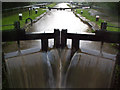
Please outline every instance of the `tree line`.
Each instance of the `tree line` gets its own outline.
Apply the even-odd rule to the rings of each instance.
[[[25,6],[33,4],[35,4],[35,2],[2,2],[2,9],[5,10],[3,9],[8,9],[18,7]]]

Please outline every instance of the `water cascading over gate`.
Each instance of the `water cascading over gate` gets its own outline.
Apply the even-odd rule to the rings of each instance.
[[[9,85],[10,88],[101,88],[101,87],[105,88],[109,88],[111,84],[113,71],[114,69],[116,56],[105,53],[102,53],[102,57],[100,52],[93,52],[96,54],[86,53],[84,52],[79,49],[79,40],[89,40],[94,41],[111,42],[115,42],[119,43],[119,40],[114,40],[110,38],[106,39],[105,40],[103,35],[102,38],[99,33],[101,33],[101,31],[97,31],[96,34],[97,35],[78,34],[67,33],[67,30],[62,30],[60,35],[60,30],[55,30],[54,33],[46,33],[42,34],[40,33],[27,33],[20,31],[18,31],[22,33],[19,33],[19,37],[17,36],[9,37],[9,32],[7,32],[3,33],[3,41],[7,41],[11,40],[14,41],[19,40],[17,41],[24,40],[30,40],[41,39],[42,41],[42,49],[44,52],[34,49],[29,52],[30,53],[25,53],[28,51],[19,51],[12,53],[6,54],[5,56],[5,60],[7,69],[7,73]],[[48,50],[48,41],[46,41],[50,38],[54,38],[54,49],[50,50]],[[66,45],[67,38],[72,39],[72,49],[64,48],[68,45]],[[107,33],[104,35],[108,35],[108,36],[113,33],[103,31],[102,33]],[[6,34],[7,36],[8,34],[8,38],[4,38]],[[12,32],[16,34],[16,31]]]

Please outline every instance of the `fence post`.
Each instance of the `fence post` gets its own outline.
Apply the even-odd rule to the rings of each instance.
[[[61,34],[61,48],[65,48],[67,45],[66,46],[67,42],[67,36],[66,38],[67,33],[67,29],[62,29]]]
[[[20,23],[21,22],[18,21],[14,22],[14,26],[15,30],[19,30],[20,28]]]
[[[120,42],[119,44],[119,49],[118,60],[119,60],[118,63],[119,71],[120,71]],[[120,85],[120,72],[117,72],[119,73],[118,81],[118,85]]]
[[[72,49],[75,49],[75,51],[79,49],[79,39],[72,39]]]
[[[48,39],[46,38],[42,39],[41,40],[41,47],[42,51],[46,51],[47,53],[48,47]]]
[[[20,37],[19,33],[20,27],[20,23],[21,22],[17,21],[14,23],[14,27],[17,33],[16,32],[17,36],[17,41],[19,52],[20,50],[20,43],[19,39]]]
[[[6,76],[8,75],[6,65],[5,59],[4,52],[2,52],[2,61],[1,65],[2,73],[2,80],[5,81],[9,78]],[[6,82],[5,85],[8,85],[8,82]]]
[[[59,29],[54,29],[54,47],[56,48],[60,48],[60,33]]]
[[[30,9],[29,7],[29,17],[30,15],[31,7]]]
[[[102,22],[101,25],[101,30],[106,30],[107,28],[107,22]]]
[[[118,63],[120,67],[120,42],[119,45],[118,49],[119,51],[118,50],[119,54],[118,52],[119,59]]]

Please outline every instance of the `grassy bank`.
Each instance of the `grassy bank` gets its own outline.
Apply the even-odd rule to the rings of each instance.
[[[20,20],[20,26],[23,27],[25,24],[25,20],[28,18],[34,19],[38,16],[39,16],[45,12],[46,12],[46,10],[38,9],[38,14],[35,14],[35,10],[32,10],[30,16],[29,15],[29,11],[26,11],[22,12],[22,20]],[[2,25],[12,24],[16,21],[19,21],[19,19],[18,14],[13,14],[15,15],[12,15],[5,17],[2,18]],[[3,26],[2,29],[3,30],[13,29],[15,27],[13,26]]]
[[[93,22],[94,22],[100,27],[101,26],[101,22],[105,22],[103,21],[105,20],[99,19],[99,21],[96,21],[96,17],[95,16],[91,16],[90,13],[87,12],[90,10],[86,9],[77,9],[76,12],[76,13],[80,14],[84,17],[87,17],[85,18]],[[107,27],[107,30],[110,31],[120,31],[120,29],[111,27]],[[111,22],[107,22],[107,24],[111,26],[115,26],[116,25],[109,23]],[[81,14],[81,10],[83,11],[83,14]]]
[[[25,24],[25,20],[28,18],[30,18],[34,20],[35,18],[39,16],[45,12],[47,11],[42,9],[39,8],[38,10],[37,8],[38,12],[39,13],[35,14],[35,10],[32,10],[30,16],[29,15],[29,10],[27,11],[22,12],[22,16],[23,16],[22,20],[20,20],[20,25],[22,28]],[[19,13],[16,14],[5,17],[2,18],[2,25],[4,25],[12,24],[16,21],[19,21],[19,19],[18,15]],[[3,26],[2,29],[3,30],[14,29],[14,26]],[[47,5],[47,7],[53,7],[57,4],[56,3],[52,3],[52,4]]]

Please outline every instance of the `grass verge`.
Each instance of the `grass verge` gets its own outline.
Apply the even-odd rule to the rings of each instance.
[[[39,16],[45,12],[47,11],[45,10],[43,10],[39,8],[38,11],[37,15],[36,13],[35,15],[35,10],[32,10],[30,16],[29,15],[29,11],[26,11],[22,12],[22,20],[19,20],[18,12],[17,14],[16,14],[5,17],[2,18],[2,25],[14,24],[15,21],[20,21],[20,23],[21,29],[25,24],[25,20],[28,18],[34,19],[38,16]],[[5,30],[14,29],[14,26],[4,26],[3,25],[2,30]]]
[[[88,13],[89,9],[78,9],[77,8],[76,13],[80,14],[84,17],[87,17],[85,18],[91,21],[96,23],[99,27],[101,26],[101,22],[105,22],[104,21],[103,19],[99,19],[99,21],[96,21],[96,17],[95,16],[91,16],[89,12]],[[107,30],[110,31],[119,31],[120,33],[120,29],[119,28],[107,27]],[[107,24],[111,26],[115,26],[116,25],[109,23],[111,22],[107,22]],[[83,14],[81,14],[81,11],[83,11]]]

